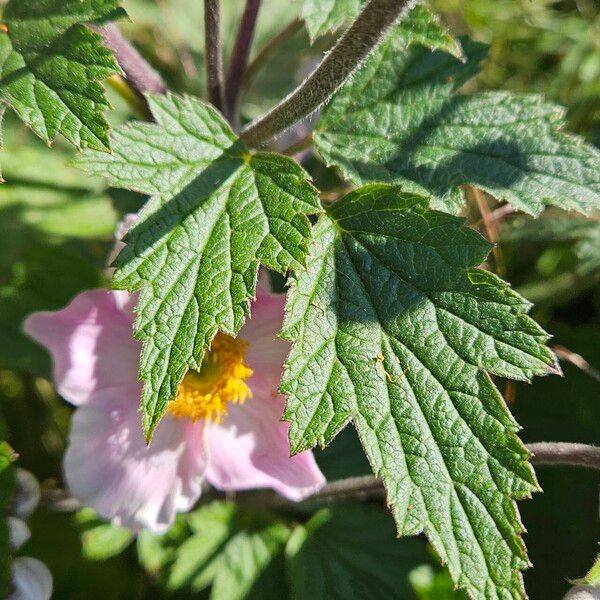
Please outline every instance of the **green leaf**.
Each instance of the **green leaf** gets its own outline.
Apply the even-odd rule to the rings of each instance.
[[[463,592],[456,590],[449,573],[445,570],[435,570],[429,565],[422,565],[411,572],[409,576],[417,598],[420,600],[465,600],[469,597]]]
[[[227,547],[217,572],[211,592],[211,600],[240,600],[251,597],[266,599],[271,598],[276,599],[284,597],[283,591],[284,587],[281,565],[278,559],[282,558],[286,543],[290,533],[288,527],[281,523],[273,522],[256,531],[245,531],[236,536]]]
[[[141,288],[134,334],[144,342],[139,376],[145,381],[141,407],[145,432],[150,437],[188,368],[199,369],[204,352],[218,330],[233,336],[239,331],[249,310],[249,301],[254,295],[259,263],[279,272],[300,267],[304,260],[311,225],[305,215],[319,211],[319,201],[305,171],[291,159],[270,153],[250,154],[218,113],[200,100],[185,96],[167,95],[148,98],[156,125],[138,123],[120,128],[113,136],[113,154],[94,152],[84,154],[78,163],[90,172],[107,176],[113,185],[153,195],[141,213],[139,221],[125,238],[127,245],[116,261],[115,288],[133,291]]]
[[[334,31],[357,16],[360,10],[362,0],[305,0],[302,9],[302,18],[304,19],[310,37],[311,43],[317,38],[330,32]]]
[[[564,109],[544,102],[538,95],[519,96],[506,92],[485,92],[469,96],[455,92],[476,74],[478,62],[485,56],[485,46],[472,42],[463,43],[467,60],[464,64],[445,53],[414,47],[407,51],[406,36],[392,34],[368,60],[363,67],[326,107],[318,124],[315,139],[318,150],[328,164],[338,166],[347,178],[358,184],[379,181],[402,184],[408,190],[433,196],[432,207],[457,213],[464,201],[458,185],[471,184],[509,202],[517,209],[536,215],[548,204],[589,214],[600,207],[600,151],[576,137],[561,131]]]
[[[109,149],[108,125],[102,113],[109,105],[100,81],[121,71],[111,51],[104,47],[101,35],[87,28],[86,24],[101,24],[125,15],[124,10],[118,7],[118,0],[11,0],[4,9],[3,20],[7,31],[0,33],[0,100],[12,107],[27,126],[46,142],[52,142],[59,133],[79,148]]]
[[[175,522],[165,534],[155,534],[148,530],[143,530],[139,532],[137,539],[137,554],[141,565],[155,578],[161,578],[164,569],[168,566],[171,565],[177,556],[177,551],[179,547],[189,536],[189,529],[186,522],[187,516],[182,514],[177,517]]]
[[[437,16],[425,7],[417,4],[399,24],[395,26],[390,35],[405,40],[406,44],[413,43],[418,43],[430,48],[443,50],[460,58],[462,54],[461,46],[455,38],[441,25]],[[302,16],[304,20],[312,43],[318,37],[337,29],[357,16],[365,0],[305,0],[302,11]]]
[[[586,574],[583,579],[587,585],[598,586],[600,585],[600,555],[599,555],[590,569]]]
[[[530,599],[563,598],[570,586],[569,581],[581,576],[589,568],[591,559],[598,551],[598,526],[590,526],[598,520],[598,474],[594,471],[563,466],[554,468],[540,468],[538,475],[544,494],[535,494],[532,500],[522,504],[522,517],[528,533],[526,537],[531,561],[534,567],[525,573],[525,583]],[[564,378],[536,378],[532,384],[517,384],[514,413],[523,427],[524,441],[557,440],[597,445],[600,435],[600,383],[589,376],[600,369],[600,325],[596,319],[574,327],[553,319],[551,324],[554,343],[562,346],[583,357],[591,367],[590,374],[563,360]],[[576,309],[571,314],[580,315]]]
[[[100,180],[88,177],[64,164],[71,155],[58,149],[49,149],[20,126],[8,128],[7,147],[1,158],[7,182],[0,186],[0,327],[0,369],[15,369],[44,376],[50,376],[48,353],[21,332],[23,318],[34,311],[60,309],[76,294],[84,289],[100,285],[107,255],[117,221],[117,216]]]
[[[96,513],[90,508],[84,508],[77,512],[75,517],[77,523],[82,531],[81,535],[82,549],[84,557],[93,560],[102,561],[117,555],[124,551],[132,542],[134,538],[134,534],[129,529],[114,526],[100,519]]]
[[[403,598],[413,598],[408,578],[411,569],[428,562],[424,544],[416,540],[397,541],[392,520],[384,510],[374,506],[349,505],[321,509],[306,524],[297,526],[291,536],[286,548],[287,562],[293,600],[349,600]]]
[[[583,276],[600,274],[600,221],[596,219],[587,219],[554,210],[534,221],[526,217],[518,217],[510,221],[501,229],[500,238],[502,243],[514,244],[518,247],[542,244],[554,247],[560,243],[570,243],[577,262],[575,269],[578,275]]]
[[[190,515],[190,526],[194,534],[181,544],[176,553],[176,557],[170,569],[167,585],[169,589],[174,590],[187,587],[196,592],[206,588],[213,581],[228,543],[243,529],[243,524],[238,518],[234,503],[214,502],[199,509]]]
[[[289,396],[284,417],[290,424],[290,441],[293,452],[328,443],[347,422],[353,421],[375,474],[383,480],[400,535],[414,535],[424,530],[457,583],[476,597],[522,597],[522,583],[518,570],[527,567],[526,553],[520,537],[522,528],[513,498],[526,498],[537,486],[526,451],[514,433],[519,429],[486,371],[504,377],[526,380],[536,374],[558,372],[554,357],[544,344],[548,337],[526,314],[530,305],[493,274],[477,268],[491,247],[478,233],[462,226],[462,219],[428,209],[427,200],[387,185],[370,185],[331,205],[317,223],[306,270],[299,272],[292,284],[282,336],[294,342],[280,389]]]
[[[282,523],[264,514],[240,510],[233,503],[215,502],[199,509],[190,515],[188,522],[194,534],[177,548],[176,557],[170,568],[166,586],[171,590],[185,588],[198,592],[212,584],[211,598],[215,600],[251,597],[264,598],[282,598],[281,591],[283,566],[282,561],[284,548],[290,533],[288,527]]]
[[[403,43],[407,46],[411,44],[418,44],[431,50],[439,50],[450,54],[459,59],[463,59],[463,52],[461,44],[455,37],[451,35],[445,27],[441,25],[439,17],[423,5],[417,4],[401,22],[392,29],[388,36],[395,39],[397,43]]]

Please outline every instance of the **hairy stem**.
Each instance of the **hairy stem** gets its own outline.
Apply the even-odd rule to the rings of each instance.
[[[288,128],[299,120],[311,114],[329,99],[361,64],[382,39],[384,35],[393,24],[411,9],[416,0],[370,0],[356,20],[317,68],[301,85],[268,113],[249,124],[242,132],[241,138],[247,145],[255,147]]]
[[[498,225],[491,217],[491,215],[485,194],[482,190],[474,186],[466,186],[468,193],[473,199],[480,213],[484,229],[488,240],[493,244],[492,253],[494,260],[496,273],[502,277],[506,276],[506,269],[501,248],[498,245]]]
[[[261,0],[246,0],[246,6],[240,24],[228,70],[225,85],[225,103],[224,107],[226,115],[232,123],[237,120],[237,108],[238,100],[248,61],[249,54],[259,10],[261,4]]]
[[[532,453],[531,462],[537,466],[567,466],[582,467],[600,471],[600,447],[577,443],[553,442],[530,443],[526,447]],[[382,482],[372,475],[367,475],[329,482],[316,493],[304,500],[304,503],[324,503],[338,501],[384,499],[385,492]],[[235,493],[235,502],[246,507],[294,509],[297,504],[286,499],[271,490],[249,490]],[[79,509],[79,503],[62,490],[49,490],[42,493],[42,504],[53,510],[62,511],[70,511]],[[211,488],[203,491],[200,503],[205,503],[232,496]]]
[[[277,51],[282,44],[303,28],[303,22],[300,18],[295,18],[281,31],[267,42],[259,51],[247,67],[244,76],[242,87],[247,88],[265,64]]]
[[[542,442],[527,445],[528,450],[532,453],[532,463],[536,465],[558,465],[575,466],[598,470],[600,470],[600,447],[585,444],[575,443],[553,442]]]
[[[222,49],[220,31],[220,0],[204,0],[205,16],[205,60],[208,96],[210,102],[218,109],[222,109],[223,105],[223,76]]]
[[[559,359],[569,362],[586,374],[600,382],[600,371],[592,366],[580,355],[561,345],[553,345],[551,348]]]
[[[588,468],[600,471],[600,447],[576,443],[552,442],[527,444],[527,449],[532,453],[531,462],[537,466],[571,466]],[[379,499],[385,497],[385,492],[382,482],[373,476],[369,475],[329,482],[315,494],[304,501],[306,503],[318,503],[345,500],[360,500]],[[287,507],[292,509],[294,504],[272,492],[264,490],[255,490],[236,494],[236,502],[245,505],[279,508]]]
[[[106,46],[112,50],[124,74],[128,84],[148,112],[144,93],[162,94],[166,93],[166,86],[161,77],[140,54],[137,50],[122,34],[116,24],[108,24],[104,26],[91,26],[104,37]]]

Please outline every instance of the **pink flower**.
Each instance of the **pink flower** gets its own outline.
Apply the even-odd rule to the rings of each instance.
[[[142,384],[137,379],[140,343],[132,338],[133,309],[136,297],[124,292],[97,290],[83,292],[61,311],[34,313],[25,322],[25,331],[50,351],[54,365],[54,377],[59,393],[78,408],[74,414],[65,464],[66,479],[74,496],[114,523],[134,529],[147,528],[162,532],[173,522],[176,512],[190,510],[199,497],[203,478],[222,491],[269,487],[291,500],[299,500],[323,486],[324,479],[310,451],[289,458],[288,425],[281,421],[284,401],[277,388],[288,344],[276,337],[283,315],[284,298],[260,289],[251,316],[236,339],[218,333],[199,373],[188,372],[174,401],[158,427],[149,448],[144,442],[138,408]]]

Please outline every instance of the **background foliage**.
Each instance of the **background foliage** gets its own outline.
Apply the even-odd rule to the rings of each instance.
[[[32,471],[43,485],[45,500],[30,521],[32,537],[19,553],[43,559],[54,575],[56,598],[89,599],[207,597],[280,597],[290,589],[294,598],[362,598],[367,576],[371,597],[415,597],[434,600],[459,597],[422,538],[395,541],[392,518],[377,500],[360,506],[300,506],[294,514],[241,508],[217,500],[184,517],[164,536],[141,535],[135,542],[127,532],[104,524],[88,511],[61,511],[52,492],[62,487],[60,461],[64,449],[70,410],[49,385],[49,362],[43,351],[20,333],[20,321],[33,310],[61,308],[77,291],[104,283],[104,263],[118,217],[141,206],[142,197],[133,192],[106,190],[102,182],[65,165],[75,152],[60,140],[52,151],[11,117],[6,118],[1,164],[6,183],[0,187],[0,406],[8,427],[8,443],[19,453],[18,465]],[[543,92],[548,100],[567,106],[570,128],[600,145],[600,8],[595,0],[436,0],[432,2],[452,29],[491,44],[490,57],[469,90],[501,88],[522,92]],[[536,304],[533,317],[556,338],[551,342],[582,356],[590,365],[600,367],[600,226],[597,216],[585,221],[550,208],[535,225],[528,216],[507,216],[499,231],[499,249],[489,260],[519,292]],[[532,599],[557,598],[569,588],[568,579],[580,576],[590,567],[600,536],[596,474],[563,468],[537,470],[543,492],[520,504],[533,568],[525,572],[526,586]],[[600,436],[599,379],[564,362],[565,379],[536,379],[532,385],[498,382],[523,428],[524,441],[551,439],[596,443]],[[203,93],[202,3],[195,0],[130,0],[123,3],[134,21],[123,28],[175,89]],[[326,36],[310,46],[307,32],[300,30],[288,40],[245,93],[242,114],[248,120],[267,108],[302,79],[332,40]],[[352,429],[346,431],[317,456],[329,480],[369,472]],[[264,2],[254,47],[258,49],[300,10],[300,2]],[[225,49],[230,51],[239,11],[238,2],[224,2]],[[321,189],[339,187],[337,177],[317,161],[306,162]],[[115,126],[133,117],[122,99],[109,88],[108,95],[116,109],[107,115]],[[471,225],[484,227],[473,198],[467,208]],[[328,590],[327,578],[347,583],[348,588]]]

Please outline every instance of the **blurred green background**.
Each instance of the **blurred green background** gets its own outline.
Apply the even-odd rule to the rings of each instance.
[[[104,284],[103,268],[116,223],[123,213],[138,209],[143,199],[135,194],[106,190],[101,181],[87,178],[65,164],[74,152],[61,142],[51,151],[9,117],[5,129],[2,171],[7,182],[0,189],[0,405],[8,430],[8,442],[19,453],[18,465],[33,472],[42,485],[45,500],[29,522],[33,537],[18,553],[42,559],[53,571],[56,598],[93,600],[209,597],[211,582],[213,598],[282,598],[291,590],[296,599],[315,595],[306,581],[320,580],[322,597],[447,599],[459,597],[422,539],[395,541],[392,521],[379,500],[351,507],[300,507],[293,514],[237,509],[226,503],[210,504],[182,520],[162,539],[145,534],[137,540],[98,521],[88,510],[74,514],[51,501],[54,490],[63,488],[60,465],[72,410],[56,395],[49,380],[49,360],[42,350],[19,333],[23,317],[35,310],[60,308],[80,290]],[[491,45],[490,56],[476,86],[539,93],[565,106],[570,128],[600,146],[600,2],[596,0],[433,0],[432,4],[455,34],[466,33]],[[537,222],[510,214],[500,227],[498,266],[507,280],[537,305],[532,314],[554,337],[553,341],[600,369],[600,219],[582,220],[552,209]],[[582,575],[592,563],[600,538],[597,474],[578,469],[540,468],[538,474],[544,492],[520,504],[533,568],[525,573],[526,587],[532,600],[562,598],[571,580]],[[531,385],[498,382],[522,426],[524,441],[558,440],[597,443],[600,438],[600,382],[590,373],[563,361],[565,378],[538,379]],[[122,28],[175,90],[203,94],[202,2],[195,0],[124,0],[133,21]],[[242,113],[246,120],[267,109],[302,80],[336,38],[327,36],[311,47],[304,29],[298,28],[245,90]],[[329,479],[369,472],[352,431],[347,430],[318,458]],[[300,1],[264,0],[253,52],[300,14]],[[228,579],[228,567],[258,538],[270,560],[244,588]],[[229,53],[243,0],[224,0],[223,39]],[[322,188],[335,187],[340,182],[314,158],[305,163]],[[133,118],[120,97],[111,90],[112,123]],[[351,581],[349,595],[338,596],[326,584],[327,580]],[[473,226],[481,227],[480,216],[472,209],[468,215]],[[219,541],[207,547],[206,539]]]

